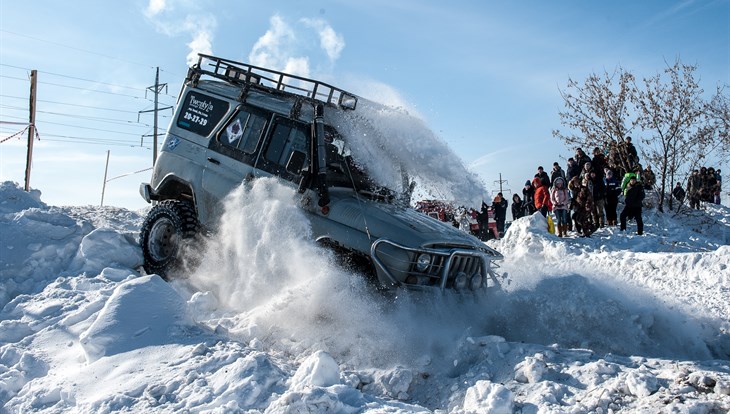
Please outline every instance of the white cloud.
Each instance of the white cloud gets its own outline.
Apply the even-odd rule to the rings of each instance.
[[[309,60],[307,57],[299,57],[297,58],[288,58],[285,66],[283,71],[287,73],[298,75],[304,77],[311,77],[310,73]]]
[[[198,53],[208,54],[212,54],[212,36],[211,32],[202,30],[196,33],[192,41],[186,45],[190,48],[190,52],[187,56],[187,62],[188,66],[191,66],[198,61]]]
[[[327,22],[321,19],[301,19],[294,23],[288,22],[278,15],[273,15],[270,19],[270,28],[257,40],[249,54],[248,61],[255,65],[280,70],[307,77],[313,72],[312,63],[323,62],[332,65],[339,57],[345,46],[344,37],[336,32]]]
[[[198,53],[212,54],[212,44],[217,21],[214,15],[203,11],[194,2],[167,0],[149,0],[148,8],[143,12],[150,22],[155,26],[156,30],[170,37],[174,37],[182,35],[189,35],[192,39],[186,44],[190,49],[187,59],[188,65],[196,62]]]
[[[149,0],[147,8],[145,12],[145,15],[150,18],[164,11],[166,7],[166,0]]]
[[[278,15],[275,15],[270,18],[270,27],[264,35],[260,37],[254,45],[249,55],[249,62],[252,64],[274,69],[282,69],[286,67],[294,48],[297,38],[291,27]]]
[[[301,19],[305,24],[317,30],[320,40],[320,47],[324,50],[331,61],[337,60],[345,46],[344,37],[336,32],[327,22],[321,19]]]

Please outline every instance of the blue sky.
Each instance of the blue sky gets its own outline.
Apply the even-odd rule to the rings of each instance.
[[[702,1],[625,1],[603,2],[567,1],[284,1],[141,0],[121,1],[1,1],[0,6],[0,122],[26,122],[29,69],[39,70],[37,126],[41,140],[35,142],[31,187],[42,189],[44,201],[53,205],[100,204],[107,150],[111,151],[108,177],[116,177],[151,167],[151,137],[140,146],[140,135],[151,133],[152,115],[136,113],[152,108],[151,96],[143,91],[154,83],[155,67],[161,67],[161,80],[170,86],[161,99],[162,106],[173,104],[187,69],[187,57],[193,50],[280,69],[291,67],[312,77],[326,80],[373,100],[406,107],[418,114],[485,181],[487,190],[496,190],[500,172],[506,189],[518,192],[539,164],[549,169],[555,160],[563,165],[573,151],[552,137],[551,130],[561,127],[557,112],[563,107],[558,88],[564,88],[569,77],[581,81],[592,72],[611,71],[619,65],[641,77],[652,76],[678,57],[685,63],[698,63],[702,88],[711,93],[717,84],[730,84],[730,0]],[[128,175],[106,183],[105,204],[137,209],[146,205],[137,192],[139,182],[149,180],[149,172]],[[0,179],[24,183],[26,135],[0,143]],[[0,141],[23,127],[4,123],[0,125]],[[162,130],[170,121],[168,110],[159,121]]]

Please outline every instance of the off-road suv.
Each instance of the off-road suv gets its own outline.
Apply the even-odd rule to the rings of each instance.
[[[318,81],[208,55],[200,55],[198,62],[190,68],[177,102],[175,113],[153,171],[151,183],[139,186],[144,200],[155,203],[142,226],[140,237],[147,272],[166,276],[180,261],[181,243],[205,229],[213,232],[222,211],[222,200],[231,190],[249,180],[272,175],[298,189],[316,240],[364,266],[381,287],[433,287],[443,289],[478,290],[499,284],[494,262],[503,256],[473,237],[410,208],[400,195],[373,182],[367,174],[367,166],[359,165],[348,149],[348,138],[327,120],[344,111],[357,111],[358,96]]]

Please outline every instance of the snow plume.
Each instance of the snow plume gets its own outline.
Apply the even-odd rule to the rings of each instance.
[[[398,292],[398,298],[388,298],[368,284],[363,275],[348,271],[335,263],[332,253],[311,240],[309,221],[295,200],[297,192],[272,178],[256,179],[249,187],[241,186],[228,196],[219,231],[209,240],[202,263],[188,280],[196,292],[190,300],[197,320],[212,323],[216,331],[227,332],[245,341],[267,338],[264,345],[289,353],[325,350],[339,359],[360,367],[382,366],[397,363],[418,363],[419,358],[436,350],[448,352],[449,344],[464,333],[475,318],[463,318],[455,324],[453,315],[479,315],[481,313],[441,297],[425,295],[411,296],[406,292]]]
[[[189,66],[197,62],[198,53],[212,54],[212,48],[213,32],[217,25],[217,21],[213,14],[203,11],[194,2],[163,0],[150,0],[144,12],[145,15],[158,31],[170,37],[174,37],[183,34],[188,34],[192,38],[187,44],[190,50],[185,60]]]
[[[248,57],[251,64],[306,77],[310,77],[313,70],[310,66],[310,60],[317,62],[322,61],[321,55],[323,51],[330,66],[338,59],[345,45],[343,36],[339,34],[325,21],[321,19],[300,19],[292,25],[277,14],[270,18],[270,27],[264,35],[260,37],[254,45]],[[326,68],[316,68],[318,73]]]
[[[458,204],[476,208],[480,207],[482,200],[490,198],[483,183],[476,174],[468,170],[461,159],[449,148],[447,143],[439,137],[418,117],[411,115],[405,108],[384,106],[361,98],[355,111],[333,114],[329,121],[343,134],[350,144],[354,159],[365,167],[377,183],[396,190],[402,186],[401,168],[406,170],[410,178],[416,181],[418,198],[435,198],[453,201]]]

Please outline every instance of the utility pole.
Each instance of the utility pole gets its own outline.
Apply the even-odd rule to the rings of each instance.
[[[503,180],[502,178],[502,174],[500,173],[499,175],[500,179],[493,182],[499,184],[499,192],[502,193],[504,192],[503,188],[503,184],[506,183],[508,183],[508,180]]]
[[[26,166],[25,177],[25,183],[24,190],[29,193],[30,189],[30,177],[32,161],[33,141],[36,131],[35,125],[36,103],[37,70],[32,70],[30,76],[31,83],[30,88],[29,115],[29,122]]]
[[[138,123],[139,121],[139,114],[150,112],[154,112],[153,133],[153,165],[155,164],[157,156],[158,140],[158,112],[163,110],[172,109],[172,106],[168,106],[161,108],[158,107],[158,94],[164,89],[167,93],[167,83],[161,84],[159,82],[159,66],[156,70],[155,84],[146,89],[154,93],[154,109],[151,110],[139,111],[138,116]],[[146,91],[144,96],[147,97]]]
[[[107,181],[107,177],[108,169],[110,154],[110,150],[108,150],[107,153],[106,163],[104,177],[102,192],[101,197],[101,201],[100,206],[103,206],[104,201],[105,189]]]

